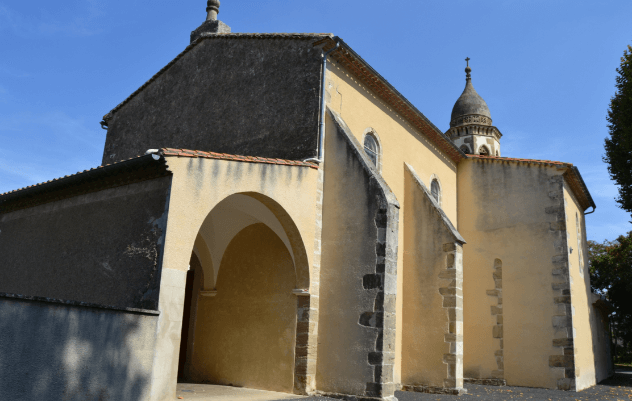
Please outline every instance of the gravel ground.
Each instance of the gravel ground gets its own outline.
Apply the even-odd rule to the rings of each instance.
[[[628,401],[632,400],[632,368],[618,369],[615,376],[591,388],[578,392],[574,392],[522,387],[504,387],[473,385],[465,385],[468,393],[461,396],[438,395],[408,392],[395,392],[399,401],[487,401],[519,400],[546,401],[594,401]],[[332,399],[323,397],[308,397],[299,400],[306,401],[337,401]]]

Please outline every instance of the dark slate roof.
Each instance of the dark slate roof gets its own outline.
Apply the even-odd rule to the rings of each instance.
[[[205,33],[189,45],[178,55],[140,87],[103,117],[103,121],[107,123],[111,115],[127,103],[145,88],[153,82],[190,51],[199,43],[206,39],[256,39],[260,40],[265,39],[284,39],[307,40],[319,40],[325,37],[330,37],[334,35],[330,33],[219,33],[215,34]]]
[[[486,103],[476,91],[472,84],[471,79],[467,79],[466,85],[464,90],[454,105],[451,116],[451,122],[462,116],[467,115],[482,115],[491,118],[489,109]]]
[[[407,120],[441,149],[456,163],[465,158],[465,154],[414,106],[399,92],[340,38],[329,33],[220,33],[216,34],[204,34],[192,43],[181,53],[132,94],[103,117],[105,124],[114,113],[149,85],[199,43],[205,40],[241,39],[264,40],[292,39],[297,40],[312,40],[314,46],[322,46],[325,51],[332,49],[336,43],[340,43],[340,47],[331,54],[332,58],[345,67],[398,113]]]
[[[467,157],[471,159],[485,160],[495,162],[511,162],[542,165],[565,169],[564,177],[567,181],[571,189],[577,198],[584,210],[588,209],[590,206],[594,210],[596,206],[592,197],[577,167],[570,163],[556,161],[516,158],[493,156],[487,156],[470,154]]]

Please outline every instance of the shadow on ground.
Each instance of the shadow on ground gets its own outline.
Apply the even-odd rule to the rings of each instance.
[[[632,388],[632,367],[624,366],[616,366],[616,374],[612,377],[601,382],[600,385],[612,386],[619,387],[627,387]]]

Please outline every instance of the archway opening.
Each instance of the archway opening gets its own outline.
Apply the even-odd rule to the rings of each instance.
[[[178,378],[179,382],[216,384],[292,393],[295,383],[295,354],[297,334],[297,297],[294,290],[308,287],[309,276],[304,247],[295,225],[278,204],[270,199],[256,195],[236,194],[227,198],[215,207],[201,227],[191,257],[191,266],[187,279]]]

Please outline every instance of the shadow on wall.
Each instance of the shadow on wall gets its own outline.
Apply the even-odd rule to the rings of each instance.
[[[153,353],[155,326],[159,317],[154,316],[22,300],[0,299],[0,400],[75,401],[100,400],[136,401],[149,399],[150,381]]]

